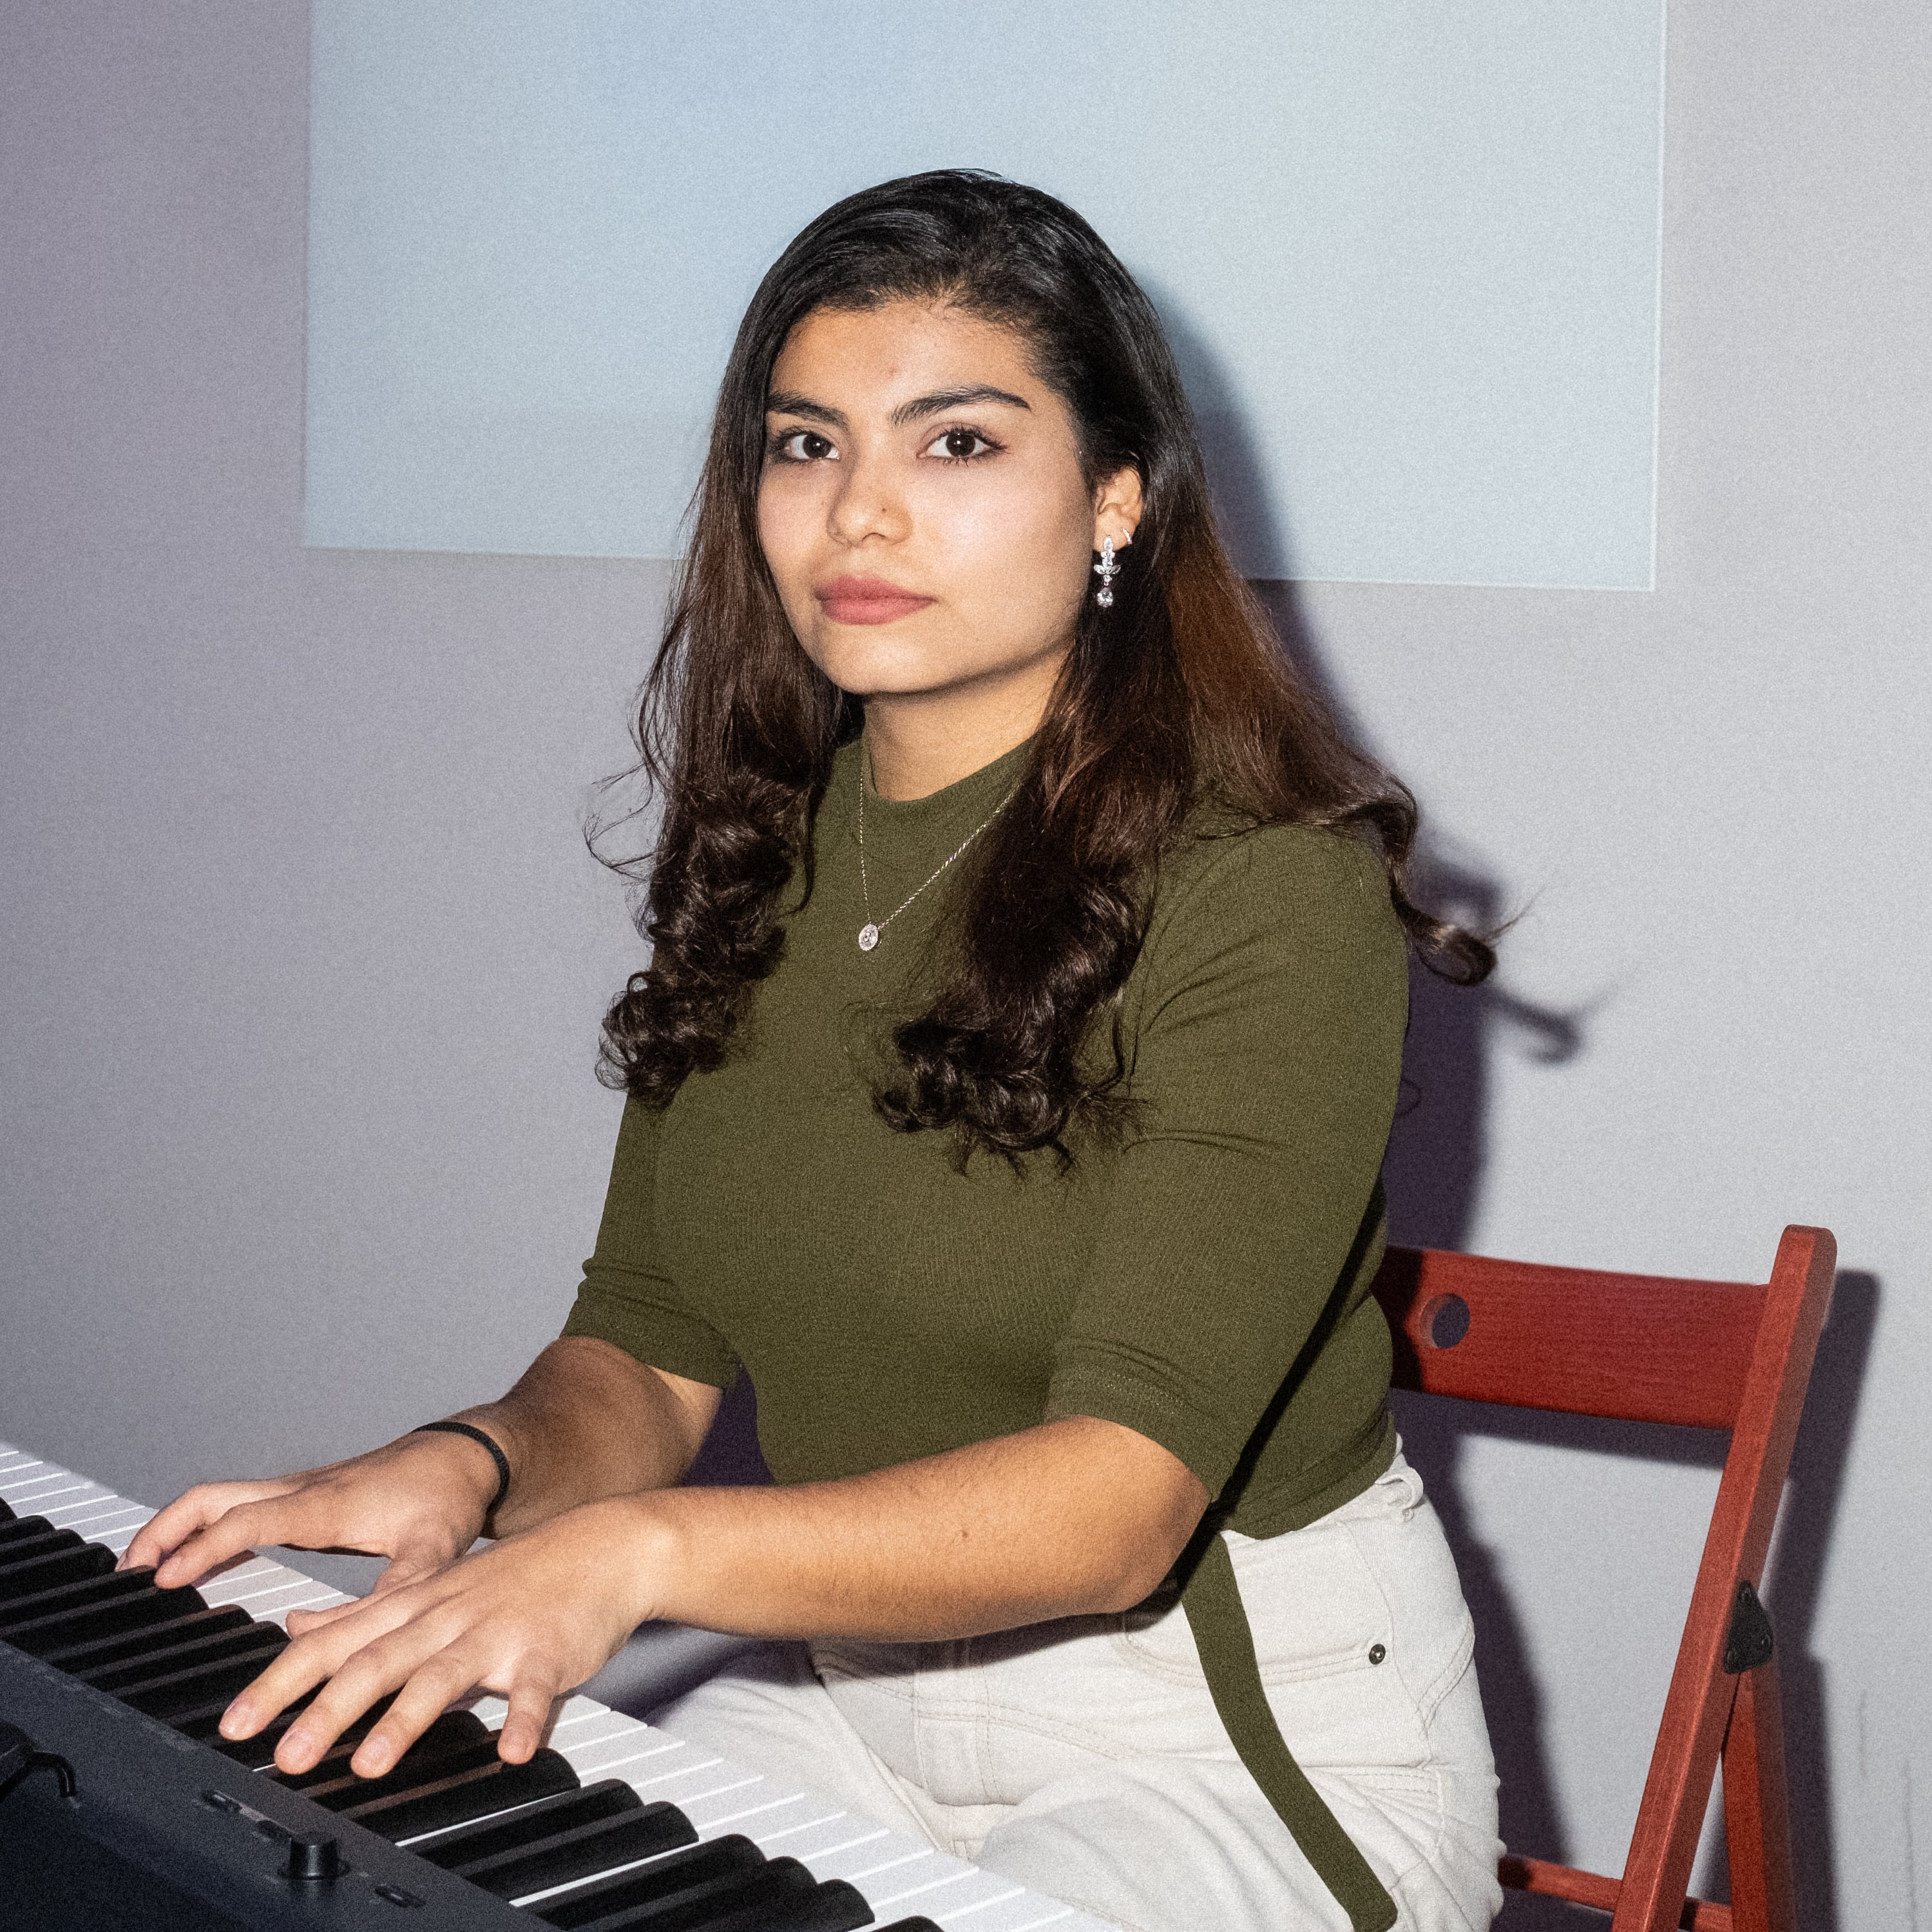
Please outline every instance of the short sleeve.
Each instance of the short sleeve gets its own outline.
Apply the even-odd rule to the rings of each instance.
[[[1101,1226],[1069,1322],[1057,1346],[1046,1413],[1118,1420],[1170,1449],[1217,1496],[1360,1252],[1395,1104],[1407,1011],[1407,950],[1379,859],[1354,840],[1306,827],[1273,826],[1198,843],[1180,878],[1161,894],[1129,994],[1131,1093],[1138,1114],[1114,1164]]]
[[[626,1103],[595,1251],[585,1264],[582,1285],[562,1334],[590,1336],[611,1342],[639,1360],[671,1373],[723,1388],[734,1381],[740,1365],[730,1346],[713,1327],[686,1306],[658,1259],[654,1200],[662,1114],[632,1098]]]

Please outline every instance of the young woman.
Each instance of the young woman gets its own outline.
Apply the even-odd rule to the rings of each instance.
[[[722,389],[693,538],[640,722],[646,763],[668,797],[644,920],[655,952],[608,1016],[606,1060],[629,1093],[598,1244],[567,1328],[505,1398],[349,1462],[281,1479],[198,1487],[158,1515],[127,1555],[182,1584],[253,1544],[360,1547],[393,1559],[368,1600],[292,1622],[298,1639],[234,1703],[223,1730],[245,1737],[318,1685],[276,1756],[299,1771],[380,1696],[397,1694],[352,1765],[380,1774],[448,1702],[482,1684],[508,1697],[502,1756],[528,1756],[552,1704],[654,1617],[781,1640],[661,1714],[663,1722],[1126,1928],[1485,1927],[1497,1906],[1495,1781],[1454,1562],[1387,1412],[1390,1340],[1369,1287],[1384,1238],[1378,1170],[1396,1092],[1410,945],[1453,977],[1480,977],[1488,949],[1415,908],[1402,888],[1414,807],[1298,686],[1217,539],[1190,415],[1153,308],[1094,232],[1050,196],[982,174],[942,172],[855,195],[807,227],[765,278],[741,326]],[[755,1382],[770,1490],[676,1487],[740,1368]]]

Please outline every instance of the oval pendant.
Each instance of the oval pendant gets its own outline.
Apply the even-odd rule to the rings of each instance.
[[[869,952],[878,944],[880,935],[877,925],[868,922],[860,929],[857,941],[860,949],[864,952]]]

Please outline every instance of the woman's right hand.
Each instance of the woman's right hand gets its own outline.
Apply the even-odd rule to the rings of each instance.
[[[361,1456],[279,1478],[198,1484],[160,1511],[140,1531],[120,1561],[122,1569],[152,1564],[159,1586],[172,1588],[195,1582],[242,1552],[265,1544],[375,1555],[390,1558],[371,1592],[379,1594],[426,1577],[464,1555],[482,1532],[498,1474],[488,1450],[466,1437],[440,1432],[412,1434]]]

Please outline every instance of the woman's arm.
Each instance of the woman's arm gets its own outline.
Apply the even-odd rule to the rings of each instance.
[[[153,1564],[164,1588],[190,1583],[246,1550],[261,1544],[358,1550],[392,1558],[376,1587],[382,1594],[453,1562],[482,1534],[499,1478],[494,1461],[482,1446],[459,1435],[413,1433],[360,1456],[284,1478],[199,1485],[162,1510],[140,1531],[122,1558],[123,1568]],[[677,1483],[694,1457],[721,1399],[718,1389],[646,1366],[607,1342],[568,1336],[548,1346],[506,1397],[462,1413],[502,1447],[513,1472],[511,1492],[490,1528],[497,1535],[514,1534],[586,1502]]]
[[[746,1634],[924,1640],[973,1636],[1070,1615],[1120,1612],[1142,1601],[1161,1582],[1196,1528],[1209,1498],[1197,1478],[1172,1454],[1132,1430],[1094,1418],[1072,1417],[860,1477],[778,1490],[688,1490],[628,1499],[621,1506],[652,1594],[652,1614]]]
[[[1121,1611],[1156,1586],[1192,1534],[1208,1498],[1198,1480],[1168,1452],[1121,1424],[1072,1416],[1010,1436],[851,1479],[770,1490],[680,1490],[613,1497],[580,1506],[424,1580],[369,1602],[290,1620],[298,1639],[235,1701],[221,1727],[230,1738],[250,1736],[305,1691],[325,1687],[278,1748],[276,1763],[295,1772],[317,1762],[340,1732],[386,1694],[398,1694],[351,1760],[358,1774],[379,1775],[449,1702],[481,1684],[509,1701],[500,1751],[515,1762],[536,1749],[554,1699],[594,1673],[641,1621],[662,1616],[751,1634],[920,1640],[968,1636],[1076,1613]]]

